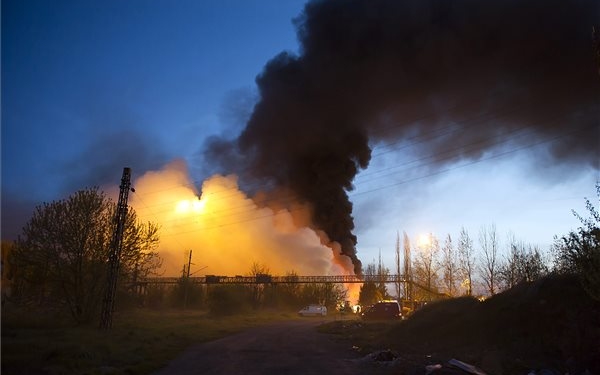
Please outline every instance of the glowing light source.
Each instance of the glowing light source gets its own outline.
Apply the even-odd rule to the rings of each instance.
[[[199,213],[203,210],[205,205],[205,201],[197,199],[198,200],[182,200],[177,203],[176,208],[176,212],[182,214]]]
[[[303,225],[298,228],[295,224],[295,215],[299,212],[257,206],[237,185],[237,177],[216,175],[203,182],[201,193],[189,187],[194,185],[188,174],[184,163],[180,160],[156,172],[149,172],[138,179],[135,185],[138,191],[149,193],[143,202],[137,200],[138,194],[133,196],[132,205],[138,213],[144,208],[143,220],[155,222],[161,226],[161,243],[158,250],[164,261],[161,271],[166,276],[181,276],[181,265],[189,260],[187,250],[182,258],[182,249],[202,249],[202,260],[194,259],[195,264],[210,264],[211,273],[218,275],[241,275],[250,270],[253,261],[268,266],[273,275],[284,275],[288,272],[309,275],[353,275],[353,265],[348,257],[342,257],[340,245],[334,242],[330,246],[325,246],[319,232],[312,230],[309,216],[297,216]],[[348,300],[354,301],[358,299],[360,284],[348,284],[344,286],[349,290]],[[245,256],[240,257],[240,244],[244,244]],[[307,206],[299,211],[309,210]]]
[[[417,239],[417,245],[422,248],[425,248],[431,245],[431,235],[429,234],[420,234]]]

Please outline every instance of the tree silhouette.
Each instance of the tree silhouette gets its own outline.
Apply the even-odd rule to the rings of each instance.
[[[487,291],[489,295],[493,295],[497,292],[498,274],[499,270],[498,257],[498,250],[499,244],[495,223],[488,226],[482,226],[479,233],[479,242],[482,252],[482,256],[483,256],[480,267],[481,276],[486,286]]]
[[[473,278],[473,274],[475,267],[475,262],[473,246],[473,242],[470,237],[467,230],[463,227],[460,233],[458,245],[459,261],[459,266],[461,273],[464,285],[466,285],[466,294],[470,296],[472,293]]]
[[[578,275],[583,286],[590,296],[600,301],[600,213],[591,201],[586,198],[586,207],[590,216],[586,219],[573,210],[573,214],[581,221],[582,225],[577,231],[572,231],[555,242],[555,249],[557,252],[557,263],[559,271],[574,273]],[[599,206],[600,204],[600,183],[596,183],[596,190]]]
[[[380,283],[373,281],[367,281],[360,287],[359,300],[360,305],[365,306],[371,305],[379,301],[386,299],[390,297],[387,291],[385,283]],[[364,270],[364,276],[388,275],[389,271],[382,263],[380,258],[378,264],[372,263],[367,265],[367,266]]]
[[[498,278],[506,289],[510,288],[521,282],[529,282],[534,281],[544,276],[549,272],[548,268],[538,247],[519,242],[512,236],[509,236],[509,253],[505,261],[500,265]]]
[[[106,285],[107,264],[116,206],[104,193],[95,188],[75,192],[66,199],[43,204],[35,209],[31,219],[24,226],[22,234],[15,243],[15,261],[18,265],[25,298],[34,294],[39,303],[58,303],[66,306],[75,320],[80,323],[90,321],[97,311]],[[126,218],[120,272],[122,281],[146,276],[160,266],[160,260],[155,250],[158,244],[158,227],[150,222],[143,224],[138,222],[135,212],[130,209]]]
[[[458,277],[458,264],[457,255],[455,251],[451,236],[448,234],[442,247],[442,253],[441,262],[440,266],[442,270],[442,278],[447,294],[451,296],[456,296],[456,285]]]
[[[437,259],[439,251],[439,240],[430,232],[421,244],[417,245],[413,269],[413,280],[422,285],[426,288],[425,294],[422,296],[428,299],[431,299],[431,291],[437,291],[438,287],[439,271],[438,267],[439,263]]]

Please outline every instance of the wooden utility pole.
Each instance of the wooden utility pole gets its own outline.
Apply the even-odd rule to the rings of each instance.
[[[119,198],[116,210],[114,222],[114,228],[108,262],[108,268],[106,290],[102,305],[100,328],[107,330],[112,327],[112,316],[114,309],[114,305],[122,246],[124,226],[128,208],[127,204],[128,200],[128,194],[131,189],[131,169],[125,166],[121,181]]]
[[[187,308],[188,296],[188,292],[190,281],[190,274],[191,264],[192,254],[192,250],[190,250],[189,253],[188,263],[187,267],[187,271],[184,275],[184,301],[183,308],[185,309]],[[185,265],[184,267],[184,272],[185,270]]]
[[[404,282],[405,299],[411,301],[413,300],[412,281],[411,252],[410,240],[406,232],[403,232],[404,254],[404,274],[405,284]]]
[[[400,275],[402,270],[401,269],[401,255],[400,244],[399,231],[397,231],[396,245],[395,250],[396,273],[396,275]],[[402,300],[402,283],[399,278],[398,278],[395,283],[396,293],[398,302]]]

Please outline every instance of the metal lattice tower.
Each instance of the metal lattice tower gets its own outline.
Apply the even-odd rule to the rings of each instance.
[[[128,208],[127,204],[128,200],[128,195],[131,188],[131,168],[124,167],[123,173],[121,181],[119,198],[116,210],[114,222],[114,228],[108,262],[108,272],[106,290],[102,305],[100,329],[110,329],[112,326],[112,316],[114,309],[114,304],[119,270],[124,228]]]

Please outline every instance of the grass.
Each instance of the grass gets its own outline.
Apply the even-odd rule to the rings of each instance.
[[[433,361],[441,364],[454,357],[480,367],[489,373],[528,373],[531,369],[553,368],[562,373],[583,373],[586,369],[593,373],[600,373],[600,302],[591,300],[573,278],[550,277],[531,283],[526,283],[481,302],[466,297],[429,304],[406,320],[398,322],[368,322],[347,318],[320,325],[319,331],[342,336],[363,355],[379,350],[391,349],[401,353],[402,363],[408,373]],[[277,320],[296,319],[296,313],[266,312],[214,318],[197,311],[164,311],[132,310],[115,315],[113,329],[105,333],[96,327],[74,327],[60,317],[2,308],[2,374],[133,374],[147,374],[163,366],[191,344],[211,340],[245,329]]]
[[[147,374],[163,366],[190,345],[215,339],[249,328],[277,320],[295,319],[295,313],[270,312],[215,318],[198,311],[160,311],[138,310],[115,314],[112,329],[108,331],[101,331],[95,326],[76,327],[59,317],[51,315],[35,315],[22,310],[2,311],[2,374],[108,374]]]

